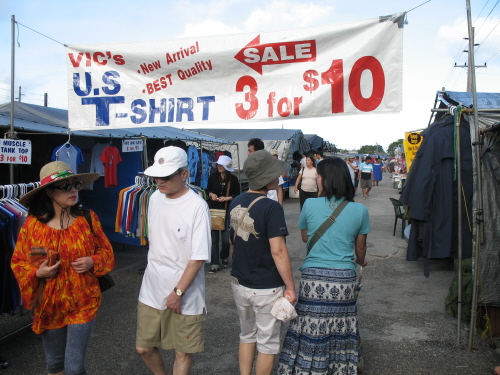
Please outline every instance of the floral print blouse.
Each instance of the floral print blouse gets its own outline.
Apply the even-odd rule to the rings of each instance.
[[[11,266],[20,288],[25,308],[31,309],[34,299],[37,300],[32,312],[33,318],[32,330],[36,333],[40,333],[47,329],[54,329],[61,328],[69,324],[77,324],[89,322],[95,318],[102,299],[101,293],[97,277],[110,272],[114,267],[114,258],[112,246],[103,231],[100,221],[94,212],[90,211],[92,222],[92,231],[84,216],[78,216],[67,229],[61,230],[52,228],[41,222],[35,217],[29,215],[21,229],[11,261]],[[29,254],[32,248],[40,248],[58,250],[58,259],[62,261],[54,278],[39,279],[36,275],[37,268],[31,265],[29,261]],[[79,275],[70,264],[77,259],[86,256],[91,256],[94,262],[94,268]],[[41,285],[44,291],[38,290]]]

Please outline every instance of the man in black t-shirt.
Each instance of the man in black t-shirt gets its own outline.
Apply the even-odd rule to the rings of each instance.
[[[288,233],[283,209],[279,203],[266,197],[268,190],[276,189],[278,185],[278,178],[285,170],[287,166],[285,162],[275,159],[268,151],[260,150],[250,154],[244,164],[244,171],[249,180],[249,191],[234,198],[230,206],[230,238],[233,250],[232,287],[241,327],[239,351],[240,374],[248,374],[252,372],[255,350],[258,352],[256,374],[271,374],[275,356],[279,351],[281,322],[272,316],[271,309],[278,298],[284,296],[290,303],[294,303],[296,299],[295,289],[290,259],[284,238]]]

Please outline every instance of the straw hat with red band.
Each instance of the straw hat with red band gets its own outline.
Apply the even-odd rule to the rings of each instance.
[[[43,166],[40,171],[40,182],[41,186],[33,190],[22,196],[19,202],[24,206],[28,207],[32,199],[36,197],[40,192],[54,183],[64,181],[70,179],[76,179],[82,183],[82,189],[88,186],[100,177],[100,173],[87,173],[75,174],[67,163],[60,161],[54,161]]]

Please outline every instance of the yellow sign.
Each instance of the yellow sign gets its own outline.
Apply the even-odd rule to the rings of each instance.
[[[407,170],[409,172],[413,161],[418,150],[424,138],[420,134],[420,132],[410,132],[405,134],[405,138],[403,143]]]

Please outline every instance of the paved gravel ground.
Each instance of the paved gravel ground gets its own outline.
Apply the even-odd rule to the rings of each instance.
[[[395,215],[388,197],[398,197],[398,191],[392,188],[387,173],[380,185],[373,188],[370,200],[362,200],[359,192],[355,200],[366,205],[370,213],[372,232],[368,237],[368,257],[370,262],[363,273],[363,288],[359,296],[359,318],[363,345],[364,375],[402,374],[427,375],[442,374],[473,375],[490,374],[490,368],[500,364],[500,354],[492,346],[499,341],[481,338],[479,332],[475,338],[475,350],[467,350],[468,332],[465,328],[461,330],[462,344],[457,346],[457,321],[444,313],[444,303],[453,275],[453,265],[447,260],[431,261],[431,276],[424,278],[422,262],[406,262],[406,242],[401,238],[399,221],[396,236],[392,236]],[[147,249],[116,244],[115,249],[116,267],[112,274],[117,285],[105,293],[88,352],[88,372],[92,375],[123,375],[150,374],[135,351],[136,304],[142,276],[139,271],[146,266]],[[237,347],[239,329],[237,315],[231,293],[229,268],[218,273],[206,275],[208,316],[205,327],[205,352],[195,355],[192,375],[237,375],[238,371]],[[26,327],[0,341],[0,356],[9,360],[10,366],[0,371],[0,375],[44,375],[44,355],[40,337]],[[297,284],[300,276],[298,269],[306,251],[296,225],[299,213],[299,199],[286,199],[284,207],[290,235],[287,239]],[[29,313],[22,316],[0,316],[0,337],[29,324]],[[167,365],[171,369],[173,358],[172,352],[163,352]]]

